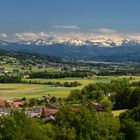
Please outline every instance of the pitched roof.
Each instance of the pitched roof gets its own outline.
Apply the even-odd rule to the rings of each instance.
[[[46,107],[49,109],[59,109],[60,108],[60,104],[58,103],[54,103],[52,104],[48,104]]]
[[[46,111],[47,115],[54,115],[60,110],[56,109],[47,109]]]
[[[79,110],[81,106],[79,105],[72,105],[72,111],[76,112],[79,111]]]
[[[29,103],[26,101],[18,101],[10,103],[13,105],[11,106],[18,107],[21,105],[24,105]]]
[[[5,102],[0,102],[0,107],[1,107],[5,106]]]
[[[103,111],[104,107],[102,104],[96,103],[89,103],[89,105],[88,106],[93,109],[97,111]]]
[[[48,99],[52,98],[48,95],[44,95],[43,98]]]

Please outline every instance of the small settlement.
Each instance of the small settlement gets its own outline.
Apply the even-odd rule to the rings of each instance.
[[[45,95],[47,96],[44,96],[37,100],[41,103],[36,105],[35,106],[36,99],[30,100],[25,99],[25,98],[18,100],[14,100],[0,101],[0,116],[6,115],[10,115],[10,112],[16,109],[20,110],[24,110],[25,114],[33,118],[38,118],[42,119],[42,121],[46,123],[51,121],[54,120],[55,120],[56,114],[62,106],[62,104],[56,100],[53,99],[56,97],[50,97],[49,95]],[[103,111],[104,108],[103,105],[96,103],[91,102],[88,106],[92,109],[96,111]],[[73,104],[72,107],[72,111],[76,112],[80,109],[81,105],[79,104]],[[44,104],[45,103],[47,104]]]

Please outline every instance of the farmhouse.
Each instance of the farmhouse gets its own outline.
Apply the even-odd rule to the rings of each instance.
[[[46,96],[43,96],[41,100],[50,101],[51,99],[52,98],[48,95],[44,95]]]
[[[48,104],[46,107],[49,109],[59,109],[60,108],[60,104],[58,103],[51,103],[53,104]]]
[[[74,105],[72,105],[72,111],[75,112],[79,111],[79,110],[81,106],[82,105],[76,104]]]
[[[0,109],[0,116],[9,115],[12,110],[13,109],[7,108],[3,109]]]
[[[0,108],[6,107],[5,106],[6,103],[5,102],[0,102]]]
[[[17,108],[23,105],[25,105],[29,103],[26,101],[15,101],[11,103],[12,107]]]

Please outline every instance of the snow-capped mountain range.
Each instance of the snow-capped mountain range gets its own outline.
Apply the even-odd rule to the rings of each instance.
[[[71,39],[69,40],[60,40],[50,39],[48,40],[39,39],[35,40],[30,40],[14,42],[0,41],[0,49],[10,50],[22,52],[36,53],[51,56],[55,56],[63,58],[88,59],[103,61],[139,61],[140,63],[140,43],[136,41],[125,39],[120,42],[120,44],[111,40],[107,40],[103,42],[98,41],[86,40]]]
[[[100,42],[100,41],[89,40],[77,39],[68,39],[70,40],[66,39],[67,40],[62,39],[60,40],[52,39],[48,40],[39,39],[35,40],[27,40],[15,42],[18,44],[23,45],[27,45],[31,46],[29,45],[42,46],[48,46],[56,44],[68,45],[77,46],[90,46],[105,47],[112,47],[127,46],[132,46],[140,44],[140,42],[135,41],[127,39],[124,39],[120,42],[116,42],[110,39]],[[3,42],[3,45],[5,45],[9,42],[5,43],[7,42]]]

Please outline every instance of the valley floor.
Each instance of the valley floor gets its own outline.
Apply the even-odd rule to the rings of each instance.
[[[48,95],[53,96],[64,98],[66,98],[71,91],[77,89],[82,89],[82,88],[90,83],[105,82],[109,82],[112,80],[118,79],[121,78],[130,78],[130,76],[94,76],[93,77],[92,79],[73,78],[55,79],[26,79],[24,80],[38,81],[42,82],[42,84],[0,84],[0,99],[3,100],[11,99],[16,98],[24,98],[22,97],[31,98],[38,98],[44,95],[50,94]],[[49,81],[58,82],[62,82],[60,83],[66,82],[70,82],[77,81],[82,84],[80,85],[82,86],[74,87],[51,87],[53,86],[43,84],[44,81],[45,82],[51,82]],[[140,76],[133,76],[130,82],[134,81],[138,81],[140,80]]]

